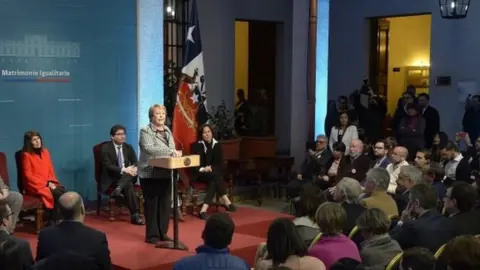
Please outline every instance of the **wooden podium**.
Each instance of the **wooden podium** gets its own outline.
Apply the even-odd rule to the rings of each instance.
[[[154,167],[166,169],[170,170],[171,179],[173,187],[173,207],[174,227],[173,229],[174,233],[173,242],[166,242],[160,243],[155,246],[158,248],[172,249],[181,250],[188,250],[188,247],[179,240],[178,215],[178,211],[179,207],[178,202],[178,175],[176,180],[173,172],[178,169],[197,167],[200,165],[200,155],[189,155],[187,156],[180,157],[162,158],[152,159],[148,161],[148,165]]]

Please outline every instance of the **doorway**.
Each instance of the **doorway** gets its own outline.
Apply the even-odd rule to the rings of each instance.
[[[392,115],[397,107],[398,101],[409,84],[416,87],[417,93],[429,93],[430,59],[431,21],[431,14],[374,18],[369,18],[370,36],[370,50],[369,77],[371,86],[376,93],[385,97],[387,104],[388,113]]]

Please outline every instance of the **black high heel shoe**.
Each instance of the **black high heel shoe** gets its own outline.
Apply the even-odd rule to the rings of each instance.
[[[232,202],[231,204],[227,206],[228,205],[222,204],[221,207],[223,207],[226,211],[230,212],[234,212],[238,209],[237,208]]]

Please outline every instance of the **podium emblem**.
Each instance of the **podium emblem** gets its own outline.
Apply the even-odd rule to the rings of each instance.
[[[184,161],[184,165],[186,166],[190,166],[191,162],[190,158],[185,158]]]

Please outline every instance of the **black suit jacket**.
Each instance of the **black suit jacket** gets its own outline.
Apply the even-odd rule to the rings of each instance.
[[[428,106],[425,110],[422,115],[425,118],[426,122],[424,134],[425,144],[426,148],[431,148],[433,141],[434,136],[440,131],[440,118],[439,113],[436,108],[432,107],[433,106]]]
[[[17,246],[19,247],[20,253],[19,255],[22,262],[23,268],[24,269],[26,270],[31,268],[34,263],[34,261],[31,249],[29,244],[26,240],[18,238],[9,234],[5,231],[4,230],[0,230],[0,243],[10,240],[16,243]]]
[[[110,186],[118,181],[122,177],[121,172],[121,168],[117,161],[117,153],[113,142],[103,144],[101,150],[102,166],[101,181],[101,185],[102,191],[106,191]],[[132,146],[126,143],[122,144],[122,150],[124,161],[125,168],[132,165],[137,165],[138,160],[135,152]]]
[[[470,210],[472,211],[463,212],[452,216],[451,218],[454,229],[454,236],[465,235],[476,235],[480,234],[480,212],[474,210]]]
[[[106,270],[112,269],[109,247],[105,233],[99,231],[84,225],[83,223],[74,221],[64,221],[57,225],[49,226],[40,232],[38,238],[36,261],[39,261],[59,252],[69,251],[95,259],[99,269]]]
[[[304,161],[301,166],[301,173],[304,178],[312,178],[316,179],[317,175],[325,175],[330,167],[332,163],[332,158],[333,158],[332,154],[328,148],[327,147],[319,158],[316,157],[307,152],[306,157]]]
[[[348,203],[344,202],[343,204],[342,202],[342,206],[345,211],[347,215],[347,219],[345,221],[344,228],[343,230],[344,234],[348,236],[348,235],[351,231],[356,225],[356,219],[364,212],[365,208],[359,204],[357,203]]]
[[[212,172],[218,174],[223,175],[224,164],[222,148],[220,143],[215,140],[212,143],[212,148],[208,150],[209,152],[207,153],[207,148],[205,144],[201,141],[193,144],[191,148],[191,153],[195,155],[200,155],[200,166],[191,170],[195,180],[200,174],[199,169],[208,166],[212,166]],[[212,157],[211,162],[207,161],[207,154]]]
[[[346,163],[343,167],[339,168],[338,179],[341,180],[341,178],[345,177],[349,177],[355,179],[360,182],[364,181],[366,177],[366,173],[367,173],[370,167],[370,162],[371,162],[370,158],[366,155],[362,153],[359,157],[352,161],[347,155],[346,158],[348,158]]]
[[[410,198],[409,199],[410,191],[408,190],[401,193],[398,193],[398,192],[394,195],[394,199],[397,205],[399,215],[405,210],[409,202]]]
[[[397,225],[390,233],[391,237],[399,243],[403,250],[414,247],[423,247],[429,249],[433,254],[444,244],[453,238],[454,234],[451,220],[443,216],[435,210],[430,210],[415,220],[406,221],[403,225]]]

